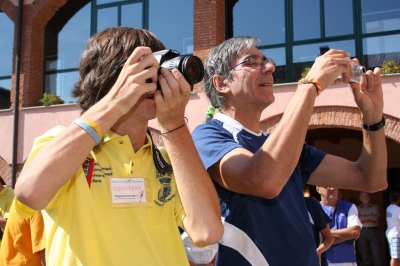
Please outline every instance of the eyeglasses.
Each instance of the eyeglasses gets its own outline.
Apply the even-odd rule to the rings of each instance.
[[[271,58],[261,57],[256,55],[252,55],[247,58],[229,69],[229,71],[240,65],[248,62],[249,65],[254,69],[260,69],[265,65],[270,64],[274,66],[276,65],[273,59]]]

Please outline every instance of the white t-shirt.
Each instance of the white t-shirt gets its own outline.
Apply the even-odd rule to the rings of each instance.
[[[389,237],[400,237],[400,208],[396,205],[392,204],[387,207],[386,212],[386,218],[388,227],[386,231],[386,236]]]

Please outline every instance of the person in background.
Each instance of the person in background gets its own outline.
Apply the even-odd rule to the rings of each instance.
[[[361,203],[357,208],[359,218],[362,223],[362,227],[361,231],[360,236],[357,241],[357,247],[361,261],[363,266],[383,266],[381,250],[380,244],[379,223],[379,210],[377,204],[370,204],[370,197],[369,193],[365,192],[361,192],[359,196]]]
[[[199,125],[192,133],[199,154],[214,183],[220,198],[220,206],[224,221],[225,233],[220,241],[216,265],[304,265],[311,266],[319,264],[302,188],[307,184],[365,191],[378,191],[387,188],[386,172],[387,158],[383,112],[383,95],[379,67],[373,71],[369,70],[361,79],[360,84],[350,82],[355,101],[361,112],[362,130],[364,140],[359,159],[354,162],[326,153],[306,144],[305,139],[316,99],[328,86],[337,82],[349,82],[353,73],[348,52],[332,49],[317,58],[306,77],[298,82],[297,88],[289,101],[279,122],[270,134],[261,130],[261,116],[274,101],[275,97],[273,91],[275,65],[274,60],[263,54],[257,47],[259,40],[253,37],[239,36],[225,41],[211,50],[205,62],[204,86],[208,98],[213,106],[217,109],[214,118],[208,123]],[[341,74],[342,80],[337,79]]]
[[[215,106],[214,108],[211,104],[207,109],[206,116],[204,123],[207,123],[211,121],[212,120],[215,113]]]
[[[358,217],[358,212],[356,207],[353,203],[347,202],[337,198],[338,188],[328,187],[329,188],[317,186],[317,191],[321,196],[320,204],[325,212],[331,220],[330,224],[331,232],[334,238],[333,244],[326,252],[326,258],[329,266],[357,266],[355,254],[355,240],[359,237],[362,224]]]
[[[400,266],[400,207],[398,206],[400,202],[400,196],[397,191],[393,191],[389,193],[390,204],[386,210],[386,217],[387,225],[386,236],[388,241],[390,254],[391,257],[390,266]]]
[[[316,249],[321,266],[326,266],[326,257],[325,253],[331,246],[334,240],[334,239],[330,230],[329,222],[330,224],[330,219],[324,211],[318,201],[312,198],[307,198],[306,196],[305,200],[308,212],[310,216],[311,228],[313,233],[316,246]]]
[[[1,238],[2,240],[4,230],[6,226],[9,213],[14,197],[14,190],[6,185],[5,181],[0,177],[0,246],[1,244]]]
[[[44,229],[44,223],[41,211],[37,211],[32,217],[26,218],[21,217],[16,213],[15,206],[15,200],[14,200],[10,210],[7,224],[4,231],[3,240],[1,244],[0,257],[0,265],[15,266],[45,266],[45,253],[46,239]]]
[[[338,193],[337,197],[338,199],[342,199],[343,195],[343,190],[342,189],[338,189]]]
[[[42,210],[46,234],[46,265],[119,265],[189,265],[178,228],[184,229],[196,245],[204,246],[218,242],[223,233],[218,198],[210,178],[197,153],[184,117],[185,109],[191,94],[191,87],[179,70],[161,68],[153,53],[166,48],[153,33],[143,29],[124,27],[116,27],[103,30],[91,37],[80,60],[79,77],[72,92],[82,109],[82,115],[67,127],[56,126],[37,139],[16,184],[16,209],[20,215],[27,216],[34,214],[36,210]],[[149,121],[156,118],[160,131],[165,148],[158,149],[154,144],[148,126]]]

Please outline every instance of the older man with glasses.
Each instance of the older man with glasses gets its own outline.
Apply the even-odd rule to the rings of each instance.
[[[337,77],[342,76],[342,81],[348,83],[353,74],[348,53],[340,50],[330,50],[323,55],[317,58],[306,78],[299,81],[298,88],[291,98],[279,123],[271,134],[262,132],[260,119],[263,111],[274,102],[275,98],[273,91],[275,64],[273,60],[266,57],[257,47],[259,39],[250,37],[236,37],[225,41],[213,49],[205,61],[205,74],[204,79],[205,91],[212,105],[217,109],[215,117],[211,121],[196,128],[192,134],[198,151],[204,164],[215,184],[220,200],[225,232],[220,242],[216,265],[258,265],[319,265],[319,263],[302,189],[308,183],[367,191],[383,190],[386,186],[386,147],[383,126],[383,97],[379,67],[374,71],[368,71],[361,79],[360,84],[350,83],[356,102],[362,114],[364,142],[360,158],[355,162],[327,154],[304,143],[316,97],[329,85],[339,81]]]

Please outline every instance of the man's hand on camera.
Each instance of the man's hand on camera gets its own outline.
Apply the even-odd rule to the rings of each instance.
[[[363,115],[363,123],[370,124],[374,124],[382,120],[383,109],[384,105],[383,98],[383,94],[381,78],[381,68],[375,68],[374,71],[368,70],[365,75],[361,76],[360,80],[360,84],[354,83],[350,83],[349,85],[353,92],[355,101],[357,105],[360,109]]]
[[[157,80],[157,72],[159,65],[154,57],[150,48],[146,47],[137,47],[125,63],[119,75],[117,80],[112,87],[109,92],[104,98],[116,104],[121,111],[121,115],[127,114],[138,101],[142,97],[147,97],[146,94],[153,94],[157,88],[156,84]],[[150,83],[145,82],[149,79],[153,81]]]
[[[327,88],[330,85],[335,83],[340,82],[338,78],[342,74],[342,82],[348,83],[353,73],[350,63],[345,59],[350,56],[347,52],[340,50],[331,49],[323,55],[319,56],[315,61],[313,65],[307,75],[307,78],[312,78],[318,80],[323,90]]]
[[[158,80],[161,86],[161,91],[157,90],[154,95],[155,99],[157,114],[157,118],[159,123],[161,127],[167,130],[167,131],[180,125],[184,122],[184,118],[185,108],[189,100],[191,93],[191,89],[189,83],[185,79],[183,75],[176,69],[174,69],[170,72],[166,69],[162,67],[161,74]]]

